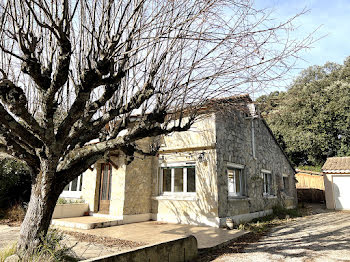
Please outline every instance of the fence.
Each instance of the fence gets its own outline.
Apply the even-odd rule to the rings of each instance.
[[[324,203],[325,201],[325,188],[324,186],[323,173],[301,170],[297,170],[296,178],[298,182],[297,183],[296,185],[298,198],[298,202]]]

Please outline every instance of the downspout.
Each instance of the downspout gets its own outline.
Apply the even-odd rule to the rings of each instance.
[[[255,125],[254,118],[255,120],[254,116],[251,120],[251,134],[252,148],[252,152],[254,160],[258,159],[256,157],[255,137]]]

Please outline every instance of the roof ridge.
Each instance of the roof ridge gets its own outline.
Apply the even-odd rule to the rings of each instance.
[[[332,157],[328,157],[327,159],[338,158],[350,158],[350,156],[336,156]]]

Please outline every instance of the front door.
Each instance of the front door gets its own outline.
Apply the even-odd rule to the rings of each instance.
[[[110,164],[102,164],[101,169],[101,179],[100,183],[99,200],[99,212],[108,214],[109,212],[111,193],[112,173],[112,168]]]

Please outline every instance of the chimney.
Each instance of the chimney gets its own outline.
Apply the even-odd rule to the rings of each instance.
[[[251,116],[251,117],[256,118],[260,117],[259,116],[259,114],[258,109],[254,103],[249,103],[248,105],[247,103],[248,110],[249,108],[249,112]]]

